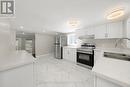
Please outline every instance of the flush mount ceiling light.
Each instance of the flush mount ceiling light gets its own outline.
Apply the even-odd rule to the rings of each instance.
[[[79,27],[80,25],[80,21],[79,20],[75,18],[71,18],[71,19],[67,21],[67,25],[71,28],[75,29]]]
[[[111,12],[111,13],[107,15],[107,19],[110,20],[119,18],[123,16],[124,14],[124,10],[122,9],[117,9],[119,10],[115,10]]]

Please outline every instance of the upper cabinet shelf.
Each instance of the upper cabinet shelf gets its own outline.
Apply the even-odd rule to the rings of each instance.
[[[110,23],[99,25],[85,29],[82,29],[76,30],[76,34],[78,37],[90,35],[94,35],[95,37],[95,39],[102,39],[117,38],[123,38],[123,28],[124,30],[123,26],[123,22],[121,21],[116,22]]]

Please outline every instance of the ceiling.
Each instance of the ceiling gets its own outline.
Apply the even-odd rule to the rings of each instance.
[[[80,22],[80,28],[84,28],[91,25],[100,23],[107,22],[107,21],[105,17],[107,12],[112,10],[113,9],[121,7],[125,10],[126,17],[130,12],[130,0],[16,0],[16,17],[14,20],[13,24],[13,28],[17,29],[17,30],[33,32],[64,32],[62,33],[72,32],[76,30],[74,29],[72,29],[67,26],[67,21],[72,18],[77,18]],[[23,26],[23,28],[20,28],[20,26]]]

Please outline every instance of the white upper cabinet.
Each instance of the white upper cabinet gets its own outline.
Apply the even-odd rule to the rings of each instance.
[[[107,24],[107,30],[108,38],[122,38],[123,36],[123,22],[113,22],[115,23],[111,23]]]
[[[91,27],[84,29],[80,29],[76,30],[76,36],[79,37],[90,35],[94,35],[95,37],[95,39],[100,39],[115,38],[123,38],[123,22],[121,21],[117,21],[119,22],[114,22],[100,25],[94,26],[96,27]],[[129,36],[130,38],[130,35]]]
[[[127,38],[129,38],[130,39],[130,17],[127,21],[127,26],[126,33],[127,31],[126,35],[127,33]],[[128,40],[127,41],[127,47],[130,48],[130,40]]]
[[[95,30],[95,39],[103,39],[107,37],[107,27],[105,23],[104,25],[100,25],[95,27],[94,32]]]
[[[127,21],[127,38],[130,38],[130,17]]]

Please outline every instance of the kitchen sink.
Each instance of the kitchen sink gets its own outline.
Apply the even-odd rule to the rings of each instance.
[[[130,61],[130,54],[118,53],[106,52],[104,52],[104,57],[109,58],[117,59],[126,61]]]

